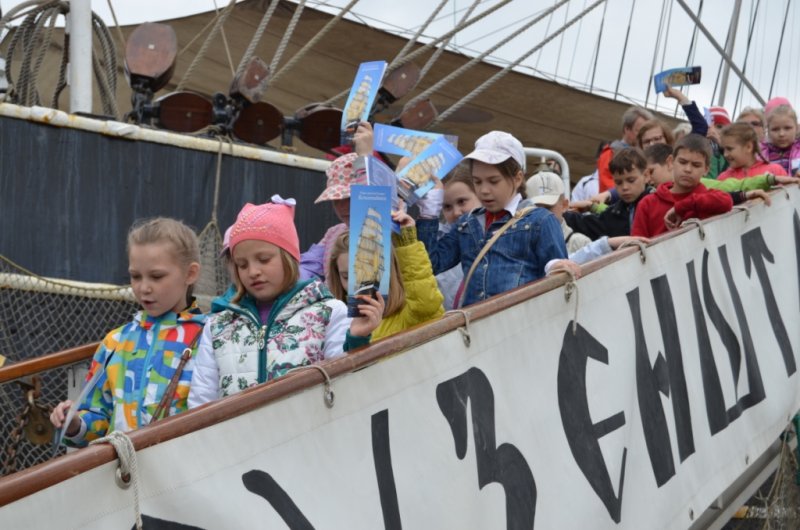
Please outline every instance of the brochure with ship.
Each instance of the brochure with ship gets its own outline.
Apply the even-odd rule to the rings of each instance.
[[[353,163],[353,170],[359,177],[363,173],[364,177],[360,180],[371,186],[385,186],[390,188],[391,206],[392,211],[397,211],[400,209],[399,200],[397,193],[397,176],[393,170],[376,157],[370,156],[360,156]],[[392,230],[397,233],[400,233],[400,227],[392,221]]]
[[[341,145],[352,145],[353,136],[360,122],[367,120],[381,85],[383,77],[387,67],[386,61],[363,62],[359,67],[342,114],[341,131]]]
[[[701,80],[701,66],[695,66],[693,67],[685,67],[669,69],[659,73],[654,76],[654,85],[656,93],[663,93],[667,88],[667,86],[681,86],[695,84],[699,84]]]
[[[414,159],[401,171],[397,174],[398,180],[398,195],[409,205],[413,205],[436,185],[432,177],[442,178],[464,158],[460,152],[447,141],[444,137],[440,137]]]
[[[391,212],[392,188],[388,186],[357,185],[351,187],[350,210],[350,225],[347,302],[349,318],[360,316],[358,295],[374,296],[378,291],[386,300],[388,296],[391,261]]]
[[[415,157],[421,153],[440,137],[444,137],[457,149],[458,137],[454,135],[445,135],[437,133],[418,131],[390,125],[382,124],[374,124],[374,150],[383,153],[392,154],[410,157]]]

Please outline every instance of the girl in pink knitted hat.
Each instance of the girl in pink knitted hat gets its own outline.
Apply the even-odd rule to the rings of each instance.
[[[244,206],[231,230],[230,249],[235,271],[236,294],[228,301],[219,300],[205,326],[198,353],[189,396],[190,407],[232,394],[283,375],[290,369],[343,355],[347,351],[369,343],[371,333],[380,323],[384,308],[384,300],[364,297],[359,309],[363,316],[349,320],[345,303],[334,298],[326,286],[318,280],[299,281],[299,243],[294,221],[294,200],[273,196],[273,203]]]

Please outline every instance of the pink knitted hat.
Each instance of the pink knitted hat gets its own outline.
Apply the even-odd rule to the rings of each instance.
[[[765,117],[767,116],[777,107],[781,105],[785,105],[791,107],[792,107],[791,103],[787,98],[783,97],[774,97],[767,102],[764,108]]]
[[[300,260],[299,240],[296,228],[294,224],[294,199],[283,200],[278,196],[273,196],[273,202],[260,205],[246,204],[238,215],[235,223],[232,228],[230,238],[230,248],[232,253],[238,243],[247,240],[258,240],[273,244],[287,252],[298,261]]]
[[[334,160],[326,171],[327,179],[326,190],[315,200],[315,204],[323,201],[345,199],[350,197],[350,185],[366,184],[366,173],[358,175],[352,173],[353,163],[359,156],[355,153],[349,153]]]
[[[709,115],[710,115],[712,124],[719,125],[729,125],[731,122],[730,117],[726,109],[722,107],[709,107]]]

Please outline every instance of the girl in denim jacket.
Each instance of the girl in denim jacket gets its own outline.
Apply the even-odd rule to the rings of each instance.
[[[426,246],[435,275],[460,264],[465,277],[488,240],[519,211],[525,211],[514,225],[505,231],[482,258],[461,295],[465,306],[539,279],[545,275],[544,267],[551,259],[565,259],[567,254],[559,222],[552,213],[542,208],[529,209],[532,205],[525,200],[525,156],[521,143],[509,133],[493,131],[476,140],[475,150],[466,157],[471,163],[472,178],[481,206],[457,219],[455,228],[437,241],[438,219],[420,219],[417,224],[419,238]]]

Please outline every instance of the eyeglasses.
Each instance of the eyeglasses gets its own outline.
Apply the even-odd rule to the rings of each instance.
[[[749,122],[744,122],[755,128],[756,127],[763,127],[763,123],[760,121],[747,121]]]
[[[660,143],[664,143],[665,142],[665,138],[663,135],[659,135],[661,136],[658,136],[642,140],[642,144],[644,147],[648,146],[652,144]]]

